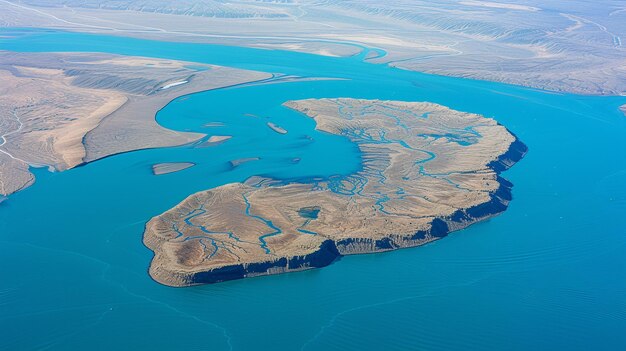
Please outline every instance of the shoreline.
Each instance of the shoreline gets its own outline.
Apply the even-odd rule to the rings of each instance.
[[[495,216],[505,211],[512,198],[512,190],[513,184],[499,175],[523,158],[527,152],[527,146],[505,127],[493,120],[492,127],[507,136],[508,147],[498,150],[497,158],[476,165],[492,172],[495,183],[491,186],[487,198],[475,198],[467,203],[470,207],[460,207],[452,212],[443,211],[443,217],[435,214],[442,209],[432,209],[434,216],[426,215],[428,222],[419,220],[415,224],[411,223],[407,228],[423,228],[408,234],[393,234],[395,229],[387,228],[392,232],[378,231],[370,236],[362,231],[351,233],[348,226],[348,234],[325,233],[323,228],[304,232],[313,235],[308,237],[293,237],[289,228],[300,222],[291,216],[286,208],[276,209],[272,204],[266,213],[258,207],[254,211],[254,215],[249,214],[251,204],[247,198],[256,187],[245,186],[249,182],[227,184],[190,195],[170,210],[154,217],[145,224],[143,241],[145,246],[154,252],[148,271],[154,281],[168,286],[179,287],[212,283],[257,276],[278,274],[324,267],[346,255],[378,253],[404,248],[420,246],[442,238],[455,231],[463,229],[475,223]],[[254,254],[243,259],[238,258],[231,264],[222,257],[217,263],[201,264],[197,266],[195,262],[206,259],[205,253],[199,252],[191,245],[178,245],[184,243],[172,237],[169,229],[161,226],[161,221],[176,223],[177,219],[171,218],[168,213],[196,213],[198,205],[203,215],[211,207],[217,208],[226,207],[236,211],[238,194],[243,194],[246,206],[246,214],[263,222],[278,233],[288,235],[271,244],[282,248],[278,252],[272,251],[262,255]],[[205,231],[220,233],[230,232],[229,236],[235,236],[236,242],[250,242],[255,238],[246,236],[258,230],[252,223],[244,224],[243,218],[233,212],[234,217],[229,219],[229,212],[214,210],[209,218],[221,218],[217,227],[203,227],[203,222],[195,221],[192,225]],[[306,108],[301,109],[289,102],[288,106],[316,120],[316,131],[337,133],[327,128],[332,125],[332,120],[324,119]],[[281,199],[280,188],[272,195],[256,195],[269,201],[296,201],[295,208],[308,205],[303,201],[288,197]],[[306,198],[306,185],[296,181],[284,185],[286,194],[301,194]],[[432,108],[439,108],[439,113],[461,113],[437,104],[421,103]],[[380,153],[372,148],[365,150],[367,162],[379,162],[370,157]],[[411,213],[419,218],[423,211],[417,207]],[[396,228],[402,228],[409,223],[401,220]],[[186,230],[181,227],[177,231],[178,235],[193,235],[182,233]],[[374,171],[367,166],[357,173]],[[467,118],[486,118],[482,116],[469,114]],[[389,172],[398,172],[397,166],[383,166],[392,167]],[[483,145],[491,145],[496,139],[491,139]],[[296,229],[300,232],[310,220]],[[311,194],[315,199],[321,200],[320,195]],[[420,194],[408,192],[409,196],[420,196]],[[387,221],[383,210],[381,220]],[[292,224],[286,224],[287,218],[291,218]],[[289,245],[296,245],[293,249],[285,249]],[[227,242],[216,239],[222,246]],[[229,199],[224,202],[214,202],[220,199]],[[297,249],[298,244],[308,249]],[[403,186],[393,182],[391,186]],[[381,103],[385,101],[367,100]],[[322,223],[329,224],[325,218]],[[276,217],[277,213],[281,213],[281,217]],[[341,224],[341,228],[350,224]],[[274,214],[267,218],[268,213]],[[236,229],[229,227],[234,224]]]
[[[201,64],[208,69],[197,70],[189,68],[187,72],[173,71],[178,67],[187,67],[194,62],[102,53],[37,53],[5,51],[10,54],[6,65],[23,65],[33,71],[39,67],[58,70],[63,75],[46,77],[51,83],[63,85],[69,91],[87,92],[93,91],[103,96],[110,96],[124,98],[118,105],[99,118],[97,124],[83,128],[89,121],[78,120],[73,124],[63,127],[70,130],[70,135],[62,129],[51,129],[47,135],[61,135],[60,140],[52,139],[57,143],[52,145],[66,148],[73,145],[68,142],[75,139],[76,147],[80,147],[81,151],[70,149],[66,152],[60,151],[52,156],[58,159],[57,165],[54,158],[45,163],[55,165],[55,169],[61,171],[84,166],[89,163],[112,156],[134,151],[166,147],[174,147],[188,145],[206,137],[206,133],[179,131],[161,126],[156,120],[158,112],[177,99],[192,94],[267,80],[275,76],[271,73],[233,68],[225,66]],[[138,86],[132,86],[133,76],[116,75],[115,67],[133,67],[133,64],[146,72],[144,91],[131,91]],[[94,57],[93,61],[86,60],[81,66],[80,60],[72,61],[77,68],[72,66],[57,68],[59,60],[75,57]],[[32,164],[49,157],[34,147],[31,156],[25,159],[24,164]],[[14,191],[9,185],[8,195],[18,192],[31,185],[36,181],[32,176]],[[37,76],[20,77],[15,79],[29,79],[36,82],[42,80]],[[24,130],[44,130],[33,123]],[[145,91],[150,88],[149,84],[155,84],[153,94]],[[111,83],[115,78],[119,81],[119,86]],[[142,65],[143,61],[155,63],[151,65]],[[53,112],[56,106],[47,102]],[[103,104],[95,113],[108,106]],[[4,182],[11,185],[10,178]],[[46,132],[40,132],[43,138]],[[80,111],[75,112],[80,116]]]
[[[319,250],[304,256],[280,257],[275,260],[250,264],[240,264],[222,267],[212,271],[205,271],[192,274],[187,284],[173,287],[183,287],[206,284],[210,284],[245,278],[295,272],[328,266],[345,256],[367,254],[377,254],[402,249],[413,248],[431,243],[472,225],[504,213],[508,207],[508,203],[512,200],[512,190],[513,184],[504,178],[500,177],[501,173],[507,170],[522,159],[528,151],[528,147],[515,136],[515,140],[510,146],[506,153],[493,161],[494,165],[499,165],[496,172],[501,186],[490,195],[491,201],[466,209],[459,210],[449,217],[439,218],[434,218],[432,230],[426,231],[419,231],[414,234],[415,239],[424,239],[430,234],[433,239],[413,245],[394,247],[390,245],[389,238],[378,240],[375,245],[377,250],[365,252],[341,253],[350,244],[344,240],[340,241],[326,240],[320,245]],[[156,283],[165,284],[153,277],[150,269],[147,270]],[[296,265],[292,269],[290,265]]]
[[[394,46],[389,47],[356,40],[344,40],[330,36],[326,37],[270,36],[231,35],[227,34],[208,34],[189,32],[179,32],[163,30],[140,30],[99,27],[93,27],[82,25],[72,27],[59,25],[57,26],[37,26],[23,27],[29,29],[59,31],[88,34],[113,36],[155,41],[178,43],[187,43],[241,47],[263,50],[278,50],[330,57],[357,57],[369,51],[381,50],[386,53],[375,57],[364,57],[363,62],[385,65],[402,70],[435,76],[457,78],[504,84],[520,88],[525,88],[555,94],[568,94],[605,97],[626,96],[626,91],[611,90],[593,91],[588,89],[581,89],[574,86],[564,85],[559,88],[550,89],[548,84],[535,84],[533,78],[523,79],[508,79],[491,76],[487,73],[475,72],[467,72],[463,73],[445,70],[439,67],[421,68],[412,68],[402,64],[403,62],[423,60],[423,57],[401,58],[392,59],[388,61],[380,60],[388,56],[393,57],[389,52]],[[301,43],[315,43],[358,48],[361,52],[348,54],[329,55],[319,54],[319,50],[291,49],[287,44],[292,42]],[[560,80],[555,79],[547,81],[553,84]],[[516,74],[521,72],[512,72]],[[402,53],[399,57],[403,57]]]

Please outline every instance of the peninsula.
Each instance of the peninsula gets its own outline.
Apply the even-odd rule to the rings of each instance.
[[[172,209],[151,219],[145,227],[144,242],[154,253],[149,272],[156,281],[169,286],[185,286],[323,267],[344,255],[376,252],[421,245],[439,239],[449,233],[503,212],[511,199],[511,183],[498,175],[522,158],[527,149],[512,133],[494,120],[475,114],[461,112],[431,103],[346,99],[331,99],[290,101],[283,104],[316,120],[318,130],[344,136],[357,145],[361,152],[362,168],[353,174],[333,176],[327,179],[307,179],[291,182],[254,177],[243,183],[233,183],[193,194]]]
[[[93,53],[21,53],[0,51],[0,131],[0,195],[10,195],[35,182],[29,166],[47,166],[50,170],[62,171],[115,154],[141,149],[181,145],[202,139],[203,134],[165,129],[156,123],[155,114],[169,102],[182,95],[266,79],[272,74],[225,67],[172,60]],[[226,140],[211,138],[209,142]]]

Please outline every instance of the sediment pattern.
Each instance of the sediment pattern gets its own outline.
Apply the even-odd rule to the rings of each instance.
[[[106,1],[82,0],[4,0],[0,2],[0,26],[54,28],[123,34],[170,41],[202,41],[223,44],[305,52],[329,56],[351,56],[360,54],[365,46],[376,49],[362,54],[371,62],[383,63],[404,69],[435,74],[501,82],[554,91],[588,95],[626,95],[626,70],[624,66],[626,26],[626,13],[623,0],[518,1],[430,0],[336,0],[234,1],[196,0],[192,1],[136,0]]]
[[[51,170],[62,171],[115,154],[141,149],[180,145],[200,139],[203,134],[168,130],[155,122],[155,113],[172,100],[182,95],[270,78],[271,74],[180,61],[93,53],[20,53],[0,51],[0,170],[0,195],[9,195],[34,183],[34,176],[29,170],[30,166],[47,167]]]
[[[172,286],[187,286],[326,266],[342,255],[377,252],[425,244],[471,224],[504,211],[511,199],[511,183],[497,175],[523,157],[526,147],[504,127],[493,120],[474,114],[458,112],[437,104],[347,99],[288,101],[285,105],[316,120],[318,130],[345,136],[358,145],[362,155],[362,168],[354,174],[333,176],[327,179],[305,179],[288,183],[271,179],[253,178],[244,183],[228,184],[192,195],[172,209],[151,219],[146,226],[144,242],[155,254],[149,273],[158,282]]]

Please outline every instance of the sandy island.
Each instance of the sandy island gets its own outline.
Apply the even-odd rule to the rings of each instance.
[[[363,169],[349,176],[287,184],[274,180],[254,177],[243,183],[228,184],[192,195],[170,210],[151,219],[145,227],[144,242],[155,254],[148,272],[157,282],[172,286],[185,286],[323,267],[343,255],[378,252],[425,244],[504,211],[511,199],[512,184],[499,176],[500,172],[510,167],[525,155],[526,148],[517,138],[495,120],[429,103],[343,99],[289,101],[285,105],[315,119],[318,130],[345,136],[358,146],[362,154]]]
[[[195,166],[195,163],[189,162],[173,162],[171,163],[160,163],[152,165],[152,170],[154,175],[161,175],[178,172],[194,166]]]
[[[232,138],[232,136],[214,135],[207,139],[196,144],[195,147],[199,148],[216,146],[221,144]]]
[[[287,134],[288,132],[287,130],[274,123],[270,122],[268,122],[267,125],[268,127],[277,133],[282,134]]]
[[[247,158],[243,158],[232,160],[229,162],[232,168],[234,168],[240,165],[254,161],[257,161],[261,159],[258,157],[249,157]]]

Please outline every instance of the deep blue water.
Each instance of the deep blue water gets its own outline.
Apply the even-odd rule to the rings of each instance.
[[[196,94],[175,100],[157,115],[158,122],[168,128],[234,136],[231,140],[212,148],[177,147],[138,151],[114,156],[59,174],[36,169],[37,183],[0,204],[0,349],[5,350],[461,350],[626,350],[626,117],[617,110],[626,98],[563,95],[494,83],[426,75],[362,62],[363,57],[332,58],[296,53],[211,45],[156,42],[118,37],[43,31],[3,30],[0,49],[19,51],[92,51],[169,58],[314,77],[333,77],[347,80],[295,82],[230,88]],[[312,97],[347,97],[429,101],[493,117],[513,131],[530,149],[526,157],[503,175],[514,183],[514,200],[505,214],[426,246],[381,254],[346,257],[325,269],[180,289],[166,287],[153,282],[146,273],[152,253],[141,244],[143,226],[149,218],[166,210],[194,192],[260,174],[280,178],[322,177],[350,173],[360,166],[356,147],[343,138],[314,131],[314,121],[280,106],[284,101]],[[174,174],[153,177],[149,166],[159,162],[195,162],[196,166]],[[228,161],[247,157],[261,157],[232,169]],[[270,121],[290,131],[283,135],[266,127]],[[225,127],[202,127],[209,122],[223,122]]]

